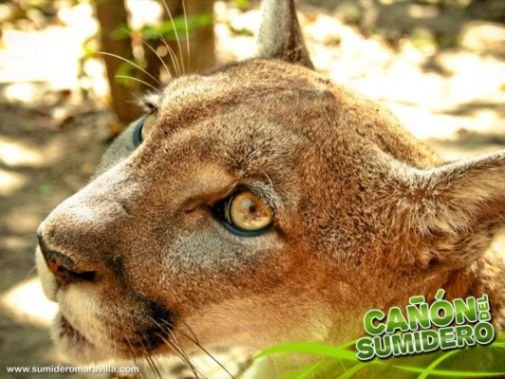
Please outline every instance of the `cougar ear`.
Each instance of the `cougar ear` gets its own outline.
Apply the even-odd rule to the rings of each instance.
[[[490,240],[490,236],[495,232],[498,227],[505,226],[505,149],[488,155],[447,164],[433,169],[425,170],[413,170],[402,178],[409,178],[403,182],[401,199],[391,211],[391,217],[396,218],[395,224],[409,228],[410,234],[413,230],[430,252],[431,258],[427,256],[421,259],[426,262],[434,257],[436,261],[444,260],[466,264],[482,254]]]
[[[262,6],[262,17],[260,29],[257,42],[257,58],[276,58],[284,60],[291,63],[297,63],[312,69],[314,68],[309,56],[296,14],[294,0],[264,0]]]

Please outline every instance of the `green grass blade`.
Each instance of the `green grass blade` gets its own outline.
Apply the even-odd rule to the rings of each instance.
[[[265,356],[277,353],[284,353],[288,352],[299,353],[306,353],[310,354],[356,361],[355,353],[338,346],[334,346],[325,344],[313,343],[300,343],[286,343],[269,348],[259,353],[255,359]]]
[[[285,343],[265,350],[259,353],[256,358],[278,353],[304,353],[344,360],[359,362],[356,357],[354,352],[345,349],[339,346],[334,346],[325,344],[313,343]],[[466,377],[481,377],[479,378],[505,376],[505,372],[487,372],[435,369],[433,366],[428,373],[432,376],[453,377],[457,378]],[[370,365],[376,365],[391,368],[422,375],[426,370],[426,368],[405,365],[401,365],[390,361],[383,361],[376,359],[365,364]]]
[[[418,376],[418,379],[426,379],[431,373],[440,363],[459,352],[461,350],[453,350],[442,355],[432,362],[429,366],[425,368],[423,373]]]
[[[345,379],[352,378],[352,376],[360,370],[367,366],[369,364],[365,363],[362,362],[355,365],[348,370],[347,370],[336,378],[337,379]]]
[[[318,368],[325,362],[322,360],[317,362],[310,364],[305,367],[296,375],[295,379],[304,379],[308,378],[311,374],[315,372],[317,368]]]

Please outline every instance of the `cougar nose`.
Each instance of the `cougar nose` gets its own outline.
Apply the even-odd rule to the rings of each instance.
[[[38,234],[38,241],[41,252],[50,271],[54,274],[56,280],[60,285],[64,285],[79,281],[93,281],[95,278],[95,272],[91,271],[80,271],[75,268],[76,264],[71,258],[64,254],[48,247],[41,234]]]

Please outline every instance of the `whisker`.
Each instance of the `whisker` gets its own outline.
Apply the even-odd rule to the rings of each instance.
[[[160,370],[159,365],[156,361],[154,357],[153,356],[149,354],[149,359],[152,363],[152,365],[155,369],[156,370],[156,374],[158,375],[160,379],[163,379],[163,376]]]
[[[138,363],[133,353],[133,347],[131,344],[131,342],[127,336],[125,336],[125,338],[129,346],[129,354],[133,361],[135,365],[141,369],[140,371],[141,375],[142,378],[146,378],[142,369],[142,366],[138,364]]]
[[[153,372],[157,375],[159,379],[163,379],[158,369],[152,360],[150,355],[148,351],[142,341],[145,340],[147,343],[147,340],[144,334],[143,335],[142,333],[141,338],[139,341],[142,346],[143,356],[144,358],[147,362],[152,371]]]
[[[118,355],[118,348],[117,343],[112,337],[112,328],[111,328],[109,323],[105,321],[104,325],[106,330],[109,337],[108,341],[109,340],[110,341],[113,352],[113,355],[116,356]],[[132,360],[132,352],[130,351],[128,351],[129,359]],[[135,365],[138,367],[138,365],[137,365],[134,360]]]
[[[199,378],[198,371],[187,354],[184,350],[179,344],[171,329],[172,324],[164,320],[161,320],[166,323],[169,327],[165,329],[153,318],[149,317],[152,322],[164,333],[169,333],[172,340],[168,340],[162,335],[158,335],[165,343],[173,349],[176,353],[187,365],[191,370],[197,379]]]
[[[156,372],[156,368],[154,366],[153,362],[150,360],[148,354],[144,355],[144,360],[146,361],[151,372],[158,376],[159,379],[163,379],[162,378],[160,374]]]
[[[192,342],[204,353],[210,358],[228,374],[231,378],[235,378],[235,377],[222,363],[207,350],[200,344],[196,335],[191,327],[187,323],[182,320],[178,320],[183,323],[190,332],[192,335],[192,337],[181,331],[180,330],[181,335],[188,339]],[[165,320],[160,320],[165,323],[170,327],[171,325],[169,322]]]
[[[176,75],[176,76],[180,76],[181,74],[180,66],[175,53],[173,49],[168,43],[164,37],[160,34],[160,39],[164,44],[167,49],[169,56],[170,54],[171,61],[175,71]]]
[[[157,322],[154,318],[150,317],[149,318],[162,332],[170,334],[171,338],[175,341],[174,342],[184,355],[189,359],[188,355],[185,352],[180,346],[177,340],[174,335],[173,337],[173,331],[172,333],[171,329],[173,325],[171,323],[164,321],[166,320],[161,320],[166,323],[167,323],[168,327],[169,328],[165,328]],[[159,335],[164,341],[165,341],[163,335]]]
[[[193,335],[193,339],[181,330],[180,332],[184,338],[185,337],[192,342],[206,355],[211,359],[228,374],[231,378],[235,378],[235,377],[223,364],[206,349],[201,345],[193,330],[188,324],[181,320],[180,321],[191,331],[189,332]],[[165,320],[161,320],[162,322],[166,324],[170,327],[171,325],[172,324]],[[175,341],[176,340],[177,340],[174,335],[173,337]],[[171,331],[168,332],[172,335],[173,335]]]
[[[131,65],[144,73],[152,79],[157,83],[160,84],[160,81],[151,74],[146,70],[134,62],[128,59],[122,57],[118,55],[106,52],[98,52],[98,54],[100,54],[110,56],[120,60]]]
[[[194,339],[194,340],[198,342],[198,339],[195,333],[191,327],[190,328],[189,324],[182,320],[179,320],[179,322],[181,322],[189,331]]]
[[[186,49],[188,65],[189,67],[191,60],[190,55],[190,43],[189,36],[188,21],[185,3],[185,0],[182,0],[182,4],[184,19],[185,23],[186,41]]]
[[[172,77],[171,73],[167,65],[164,60],[160,57],[156,50],[148,43],[144,40],[142,38],[142,43],[150,49],[155,55],[161,63],[168,74],[170,78],[171,77]]]
[[[119,78],[128,79],[139,82],[149,87],[155,91],[158,91],[159,89],[143,80],[134,77],[123,75],[117,75],[114,77]]]
[[[267,179],[269,183],[270,188],[272,191],[274,187],[273,182],[271,178],[268,174],[268,173],[263,170],[261,170],[263,174]]]
[[[154,374],[158,376],[159,379],[163,379],[163,376],[161,376],[161,372],[158,369],[155,362],[154,362],[152,357],[147,350],[142,342],[142,340],[140,340],[140,344],[142,345],[144,352],[145,350],[144,359],[146,360],[150,367],[152,372],[154,372]],[[141,338],[145,340],[145,336],[143,334]]]
[[[186,70],[185,67],[185,63],[183,58],[181,44],[180,40],[175,23],[174,19],[170,10],[166,2],[166,0],[162,0],[162,3],[170,19],[174,32],[176,39],[176,41],[178,46],[179,54],[183,71],[184,74]]]
[[[158,336],[169,346],[170,346],[183,362],[188,366],[195,376],[196,379],[200,377],[198,371],[187,354],[186,353],[179,345],[172,341],[168,340],[164,337],[162,335]]]
[[[108,322],[104,322],[104,326],[108,335],[108,340],[112,345],[113,351],[115,356],[116,354],[116,344],[112,337],[112,330]]]
[[[25,276],[24,279],[25,280],[37,269],[37,265],[33,265],[35,266],[31,268]]]
[[[205,354],[211,359],[224,371],[232,378],[235,379],[235,377],[222,363],[207,350],[197,341],[196,341],[191,338],[186,334],[184,332],[180,332],[181,334],[192,342]]]

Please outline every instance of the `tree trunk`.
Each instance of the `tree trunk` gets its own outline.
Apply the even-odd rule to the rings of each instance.
[[[129,60],[133,60],[132,46],[130,38],[114,38],[113,34],[119,27],[127,25],[127,11],[123,0],[95,0],[95,6],[96,14],[101,29],[100,34],[101,50],[107,53],[113,54]],[[138,89],[138,85],[134,84],[127,86],[116,79],[117,71],[123,63],[120,59],[107,55],[103,55],[107,73],[108,82],[110,87],[111,105],[120,123],[126,125],[141,115],[141,109],[135,104],[135,94]]]
[[[167,54],[162,58],[170,69],[173,76],[184,73],[201,72],[214,67],[216,63],[215,53],[214,30],[213,24],[205,26],[201,26],[189,31],[189,42],[190,50],[188,54],[186,35],[185,31],[178,31],[179,43],[175,40],[166,40],[167,43],[173,51],[178,63],[174,64],[169,54]],[[187,16],[189,18],[200,15],[209,15],[213,16],[213,0],[184,0]],[[164,21],[170,21],[170,14],[166,11],[165,4],[169,10],[171,15],[174,19],[179,18],[184,16],[183,0],[159,0],[162,4],[164,12],[163,17]],[[151,49],[144,47],[144,53],[147,65],[146,70],[155,77],[159,77],[160,70],[164,69],[162,64]],[[155,50],[163,45],[159,40],[151,40],[146,42]],[[153,83],[149,76],[143,75],[142,80]],[[181,51],[178,50],[180,45]]]
[[[199,27],[190,34],[189,43],[190,41],[190,53],[188,57],[188,51],[185,51],[185,58],[188,63],[188,72],[199,72],[207,70],[214,67],[216,63],[215,51],[214,28],[213,23],[210,25]],[[199,15],[206,14],[213,15],[213,9],[214,1],[206,0],[185,0],[186,10],[189,17]]]

